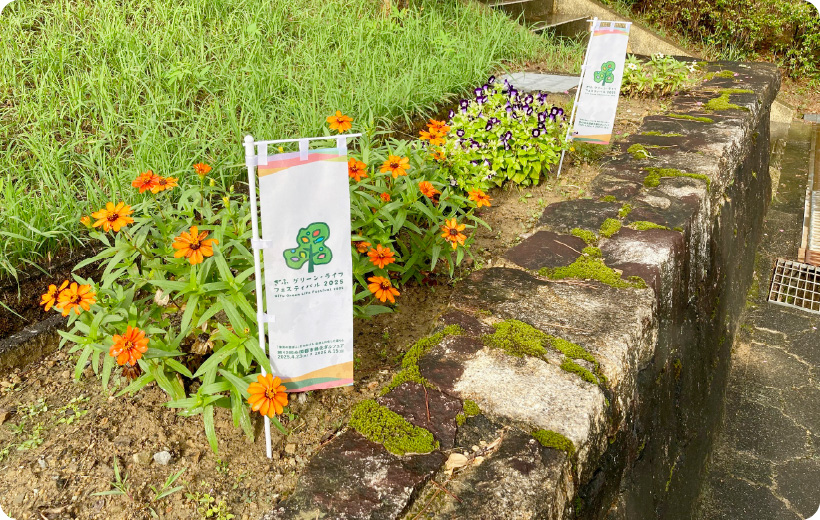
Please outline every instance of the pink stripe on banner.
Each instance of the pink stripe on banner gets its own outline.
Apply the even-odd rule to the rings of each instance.
[[[349,379],[339,379],[331,381],[320,383],[313,385],[292,390],[288,390],[288,392],[302,392],[314,390],[330,388],[352,385],[354,380],[351,378]]]
[[[619,34],[624,35],[628,34],[628,31],[624,29],[599,29],[594,32],[594,35],[597,36],[609,34]]]

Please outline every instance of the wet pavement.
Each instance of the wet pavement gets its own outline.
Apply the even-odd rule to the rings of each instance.
[[[765,221],[763,239],[757,250],[755,277],[747,298],[747,305],[733,349],[722,426],[716,437],[709,463],[696,518],[707,520],[803,520],[814,515],[820,505],[820,330],[820,314],[766,302],[772,269],[777,257],[796,260],[801,239],[811,133],[817,131],[818,125],[795,121],[791,125],[782,161],[777,191]]]

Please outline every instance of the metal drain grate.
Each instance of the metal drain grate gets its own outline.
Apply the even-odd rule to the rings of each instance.
[[[768,301],[813,312],[820,313],[820,267],[789,260],[778,258],[774,269]]]

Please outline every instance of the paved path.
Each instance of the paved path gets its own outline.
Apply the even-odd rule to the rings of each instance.
[[[722,427],[716,438],[697,518],[707,520],[803,520],[815,514],[820,504],[820,330],[820,315],[766,302],[773,262],[776,257],[796,259],[801,236],[810,136],[816,126],[795,121],[791,127],[783,161],[777,196],[770,207],[764,226],[764,236],[756,257],[756,273],[742,325],[733,350]]]

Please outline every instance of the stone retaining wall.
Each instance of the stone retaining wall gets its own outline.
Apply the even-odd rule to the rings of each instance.
[[[675,100],[668,115],[647,117],[638,133],[620,145],[623,151],[593,182],[592,198],[554,204],[545,209],[538,231],[509,251],[498,265],[476,271],[458,284],[447,312],[438,319],[438,336],[411,349],[393,389],[378,400],[381,415],[354,423],[373,440],[382,435],[405,438],[409,447],[437,442],[430,453],[397,455],[349,427],[310,460],[294,493],[264,519],[367,518],[525,519],[593,518],[598,519],[691,518],[714,428],[719,423],[730,349],[752,271],[754,253],[771,192],[768,164],[769,110],[780,83],[776,67],[760,64],[717,63],[709,66],[713,72],[727,71]],[[729,101],[740,108],[707,112],[703,107],[721,94],[720,89],[729,89]]]

